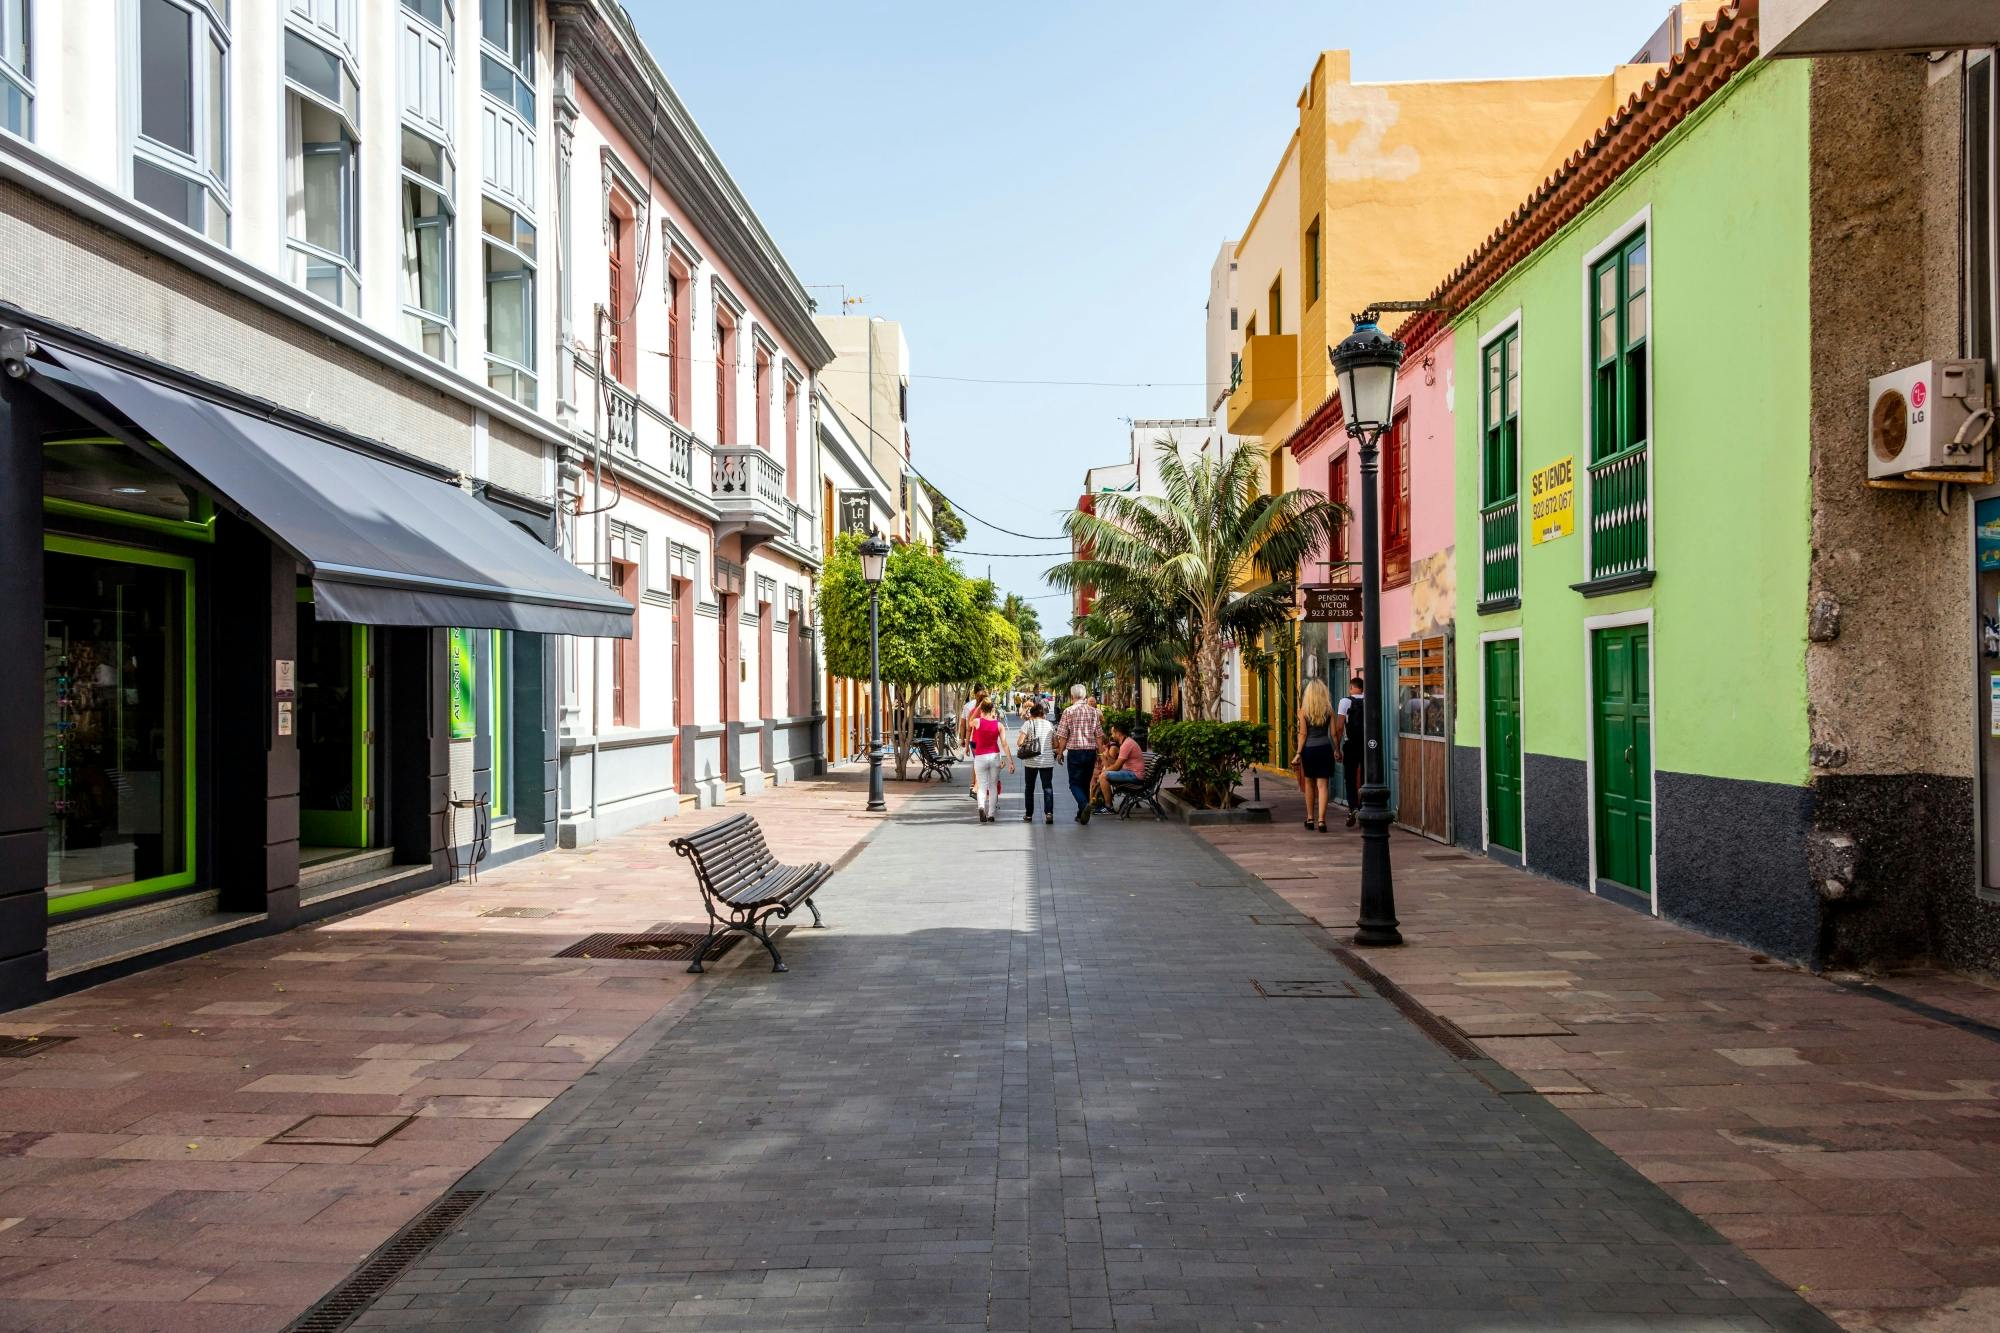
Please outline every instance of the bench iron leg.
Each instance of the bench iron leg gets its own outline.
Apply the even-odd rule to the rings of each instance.
[[[781,959],[769,934],[765,931],[761,930],[754,923],[738,927],[751,934],[761,942],[773,958],[773,973],[788,972],[788,967]]]
[[[812,913],[814,928],[826,928],[820,912],[812,898],[808,897],[805,901]]]
[[[703,960],[710,945],[717,937],[718,933],[726,933],[726,927],[723,932],[719,932],[712,927],[695,951],[688,970],[689,973],[699,974],[704,973]]]

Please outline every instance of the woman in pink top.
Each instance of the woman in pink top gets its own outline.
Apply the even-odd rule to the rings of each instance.
[[[973,757],[972,761],[980,823],[988,823],[994,820],[997,805],[1000,770],[1003,764],[1010,773],[1014,768],[1013,757],[1006,750],[1004,726],[998,719],[995,706],[990,698],[982,701],[968,729]]]

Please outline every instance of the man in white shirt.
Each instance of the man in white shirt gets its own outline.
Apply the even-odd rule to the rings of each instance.
[[[1360,788],[1363,780],[1363,768],[1367,723],[1363,676],[1356,672],[1349,680],[1349,694],[1340,700],[1337,709],[1339,721],[1336,736],[1346,777],[1348,811],[1347,824],[1352,827],[1357,821]]]

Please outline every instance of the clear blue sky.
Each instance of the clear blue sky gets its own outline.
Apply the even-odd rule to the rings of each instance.
[[[843,283],[867,301],[857,311],[903,322],[912,352],[910,419],[917,467],[966,510],[1021,533],[1055,536],[1089,466],[1125,457],[1127,417],[1199,414],[1208,272],[1218,246],[1246,222],[1296,122],[1295,100],[1320,49],[1351,48],[1357,81],[1594,73],[1631,56],[1666,16],[1668,0],[1427,0],[1220,4],[1196,0],[966,7],[934,3],[774,0],[751,7],[625,0],[659,61],[804,283]],[[1003,590],[1041,597],[1047,560],[965,556],[969,572],[991,571]],[[924,375],[1143,382],[1186,387],[1079,388],[954,383]],[[968,552],[1048,550],[969,521]],[[1038,600],[1046,632],[1066,630],[1065,602]],[[818,290],[822,309],[832,309],[839,293]]]

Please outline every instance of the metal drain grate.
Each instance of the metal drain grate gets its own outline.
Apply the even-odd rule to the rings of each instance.
[[[1252,985],[1264,998],[1301,999],[1327,998],[1332,999],[1356,998],[1358,993],[1354,989],[1352,983],[1335,979],[1314,979],[1310,980],[1276,981],[1253,980]]]
[[[488,1191],[453,1191],[440,1198],[388,1241],[353,1274],[289,1326],[286,1333],[335,1333],[346,1328],[485,1197]]]
[[[1427,1036],[1454,1058],[1462,1060],[1477,1060],[1485,1058],[1474,1045],[1390,979],[1379,972],[1349,948],[1335,947],[1329,950],[1337,959],[1401,1012]]]
[[[560,957],[673,960],[688,961],[706,933],[693,930],[643,934],[599,934],[590,936],[554,955]],[[739,933],[732,933],[713,942],[704,958],[705,964],[724,956],[745,938]]]
[[[25,1036],[0,1036],[0,1058],[25,1058],[74,1040],[74,1037],[29,1035]]]

